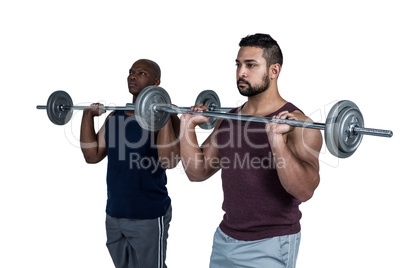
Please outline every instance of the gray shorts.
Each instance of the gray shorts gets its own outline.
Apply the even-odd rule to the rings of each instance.
[[[165,216],[155,219],[143,220],[120,218],[113,218],[106,214],[106,224],[107,242],[106,244],[113,261],[116,268],[167,268],[165,263],[168,232],[170,224],[172,211],[171,206]]]
[[[260,268],[264,267],[275,268],[295,268],[301,236],[300,232],[296,234],[277,237],[253,241],[242,241],[231,238],[222,232],[220,228],[218,228],[214,236],[213,249],[210,262],[210,268],[230,268],[237,267]]]

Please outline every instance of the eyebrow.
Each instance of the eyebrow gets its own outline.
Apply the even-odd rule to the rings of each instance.
[[[144,68],[133,68],[135,69],[131,68],[130,69],[129,71],[133,71],[146,72],[148,73],[149,71]]]
[[[251,59],[247,59],[243,61],[246,63],[255,62],[256,63],[260,63],[256,60]],[[241,62],[237,59],[234,61],[239,62]]]

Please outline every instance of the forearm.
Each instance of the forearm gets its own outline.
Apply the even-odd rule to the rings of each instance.
[[[82,119],[81,127],[80,144],[85,160],[89,163],[94,162],[98,152],[98,147],[97,134],[95,133],[94,126],[94,117],[88,112],[84,111]]]
[[[159,131],[157,139],[158,152],[159,158],[162,163],[164,167],[168,169],[176,167],[180,160],[180,143],[178,137],[178,130],[175,129],[172,117],[163,128]]]
[[[206,163],[205,158],[203,152],[198,143],[197,137],[195,131],[195,126],[189,122],[185,120],[181,120],[180,133],[180,153],[183,167],[188,177],[191,181],[203,181],[209,177],[207,173],[206,167]]]
[[[278,137],[275,142],[275,146],[272,146],[272,150],[279,178],[281,183],[285,190],[299,200],[304,202],[311,198],[319,182],[319,171],[315,167],[308,163],[299,159],[287,145],[283,137]]]

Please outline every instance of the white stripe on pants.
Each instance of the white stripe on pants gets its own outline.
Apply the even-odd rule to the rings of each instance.
[[[107,246],[116,268],[166,268],[165,260],[166,258],[166,250],[168,234],[171,218],[171,207],[165,215],[156,219],[145,220],[141,220],[118,218],[114,218],[107,215],[106,218]]]

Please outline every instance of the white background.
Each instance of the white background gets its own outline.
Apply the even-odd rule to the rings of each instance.
[[[330,107],[336,100],[349,99],[357,103],[365,118],[366,127],[393,129],[394,137],[390,139],[365,136],[357,152],[346,160],[338,160],[323,148],[321,156],[321,183],[312,199],[302,205],[302,240],[298,262],[298,268],[327,267],[400,267],[401,238],[400,157],[401,142],[400,105],[402,48],[400,4],[396,1],[291,1],[138,1],[69,0],[2,1],[0,5],[1,48],[0,53],[0,85],[2,120],[1,128],[0,233],[0,267],[114,267],[105,246],[104,213],[106,198],[106,161],[96,165],[86,165],[78,145],[81,112],[75,112],[73,120],[65,126],[56,126],[49,121],[45,111],[36,110],[36,104],[45,104],[48,97],[54,90],[66,90],[72,97],[75,104],[86,104],[99,101],[121,105],[131,101],[126,82],[128,71],[134,61],[140,58],[150,58],[159,63],[162,69],[162,87],[168,90],[173,103],[183,106],[191,105],[200,91],[210,88],[218,92],[223,106],[235,107],[245,100],[239,96],[235,83],[235,61],[241,37],[259,32],[269,33],[279,42],[284,54],[284,63],[278,86],[284,98],[298,106],[315,121],[324,122]],[[168,189],[173,201],[173,217],[169,234],[167,263],[169,267],[208,267],[213,234],[223,215],[221,208],[222,196],[220,173],[202,183],[189,183],[180,165],[176,169],[168,171]],[[209,132],[199,130],[199,138],[202,142]]]

